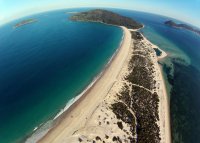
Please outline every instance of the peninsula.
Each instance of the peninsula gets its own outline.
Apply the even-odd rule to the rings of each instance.
[[[58,143],[62,142],[77,143],[87,142],[100,143],[100,142],[107,143],[113,142],[124,143],[142,143],[146,142],[157,143],[171,143],[170,126],[168,99],[164,82],[158,62],[158,58],[165,57],[166,53],[150,42],[139,32],[137,30],[143,27],[143,25],[129,18],[121,16],[112,12],[100,9],[79,13],[72,16],[70,20],[79,21],[83,21],[100,22],[120,26],[124,33],[123,39],[121,44],[109,63],[105,68],[103,72],[96,82],[65,112],[55,121],[55,125],[50,130],[39,142],[53,142]],[[155,48],[159,49],[159,54],[156,55]]]
[[[28,20],[24,20],[14,25],[13,27],[16,28],[20,27],[24,25],[29,24],[36,22],[38,21],[35,19],[26,19]]]
[[[196,33],[200,35],[200,30],[193,28],[193,27],[186,24],[178,24],[171,20],[167,21],[166,20],[165,24],[172,27],[176,28],[180,28],[188,30]]]
[[[93,10],[86,12],[78,13],[72,16],[70,19],[74,21],[81,21],[98,22],[105,23],[107,24],[120,26],[124,26],[131,29],[138,29],[143,27],[143,25],[137,22],[130,18],[123,16],[120,15],[107,10],[95,9],[97,10]]]

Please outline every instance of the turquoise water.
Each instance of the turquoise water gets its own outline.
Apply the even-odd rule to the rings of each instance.
[[[5,143],[16,142],[20,142],[33,131],[35,127],[53,118],[66,104],[70,100],[80,93],[100,72],[109,60],[120,44],[122,38],[123,32],[121,28],[95,23],[73,22],[68,19],[70,15],[65,13],[67,10],[58,11],[43,13],[24,18],[34,18],[38,19],[38,22],[22,26],[16,29],[13,29],[13,25],[23,19],[20,19],[12,22],[0,27],[0,100],[0,142]]]
[[[171,121],[172,137],[173,143],[200,143],[200,135],[199,137],[200,129],[200,79],[200,36],[192,32],[182,29],[178,29],[166,26],[164,22],[172,18],[162,16],[140,12],[112,9],[119,13],[133,18],[141,22],[145,25],[145,28],[141,30],[148,39],[153,43],[157,45],[168,53],[168,57],[160,61],[163,68],[163,72],[165,73],[166,84],[168,87],[168,91],[170,98],[170,107]]]
[[[65,105],[69,100],[80,93],[102,69],[108,61],[119,45],[122,35],[122,30],[116,27],[108,26],[96,23],[82,23],[72,22],[68,20],[69,14],[65,14],[66,10],[38,14],[31,17],[40,19],[37,23],[26,25],[17,29],[11,28],[17,21],[8,24],[0,28],[0,109],[0,142],[8,142],[21,141],[25,136],[30,134],[35,127],[54,117]],[[172,135],[173,143],[195,143],[200,142],[199,132],[200,133],[200,75],[200,36],[186,30],[167,27],[163,23],[170,18],[157,15],[133,11],[114,9],[109,9],[123,15],[131,17],[143,23],[146,27],[140,31],[153,43],[157,45],[168,53],[168,57],[160,61],[161,65],[168,68],[163,68],[170,98],[170,104]],[[88,10],[86,9],[71,9],[67,11]],[[173,77],[169,80],[169,75]]]

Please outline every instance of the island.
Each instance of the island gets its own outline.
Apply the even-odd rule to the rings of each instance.
[[[97,9],[91,11],[78,13],[71,16],[71,20],[75,21],[98,22],[119,26],[123,30],[124,34],[121,44],[117,51],[116,51],[108,64],[93,85],[89,87],[83,92],[81,97],[66,111],[56,119],[54,126],[48,132],[39,142],[45,143],[47,142],[92,143],[101,143],[99,142],[108,143],[112,142],[121,143],[161,143],[159,142],[171,143],[169,108],[168,98],[163,77],[158,62],[158,58],[166,56],[166,53],[160,49],[155,50],[154,48],[159,48],[145,38],[138,30],[144,26],[130,18],[119,15],[109,11]]]
[[[21,27],[21,26],[33,23],[39,21],[36,19],[28,19],[24,20],[18,23],[13,26],[15,28]]]
[[[107,24],[120,26],[124,26],[131,29],[138,29],[143,27],[143,25],[130,18],[114,13],[110,11],[98,9],[94,10],[93,10],[86,12],[78,13],[72,16],[70,19],[74,21],[81,21],[98,22],[105,23]]]
[[[169,20],[164,23],[164,24],[171,27],[185,29],[196,33],[200,35],[200,30],[197,29],[192,27],[192,26],[185,24],[180,23],[180,24],[177,23],[171,20]]]

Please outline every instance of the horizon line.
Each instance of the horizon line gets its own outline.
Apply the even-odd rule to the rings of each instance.
[[[85,7],[87,6],[83,6],[81,7],[73,7],[59,8],[47,9],[49,10],[45,9],[47,10],[36,11],[32,13],[23,15],[17,16],[11,19],[4,22],[0,22],[0,27],[1,27],[16,20],[30,16],[42,13],[54,11],[69,9],[88,8],[103,8],[107,9],[105,8],[116,9],[126,10],[140,12],[152,14],[164,17],[171,19],[177,20],[184,23],[189,24],[195,28],[196,28],[200,29],[200,25],[198,25],[184,21],[184,20],[173,17],[166,15],[164,15],[152,12],[139,10],[131,9],[127,8],[111,7],[100,6],[100,7],[95,6]]]

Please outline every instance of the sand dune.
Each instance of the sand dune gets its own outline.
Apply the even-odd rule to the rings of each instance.
[[[122,68],[127,56],[128,55],[131,42],[131,34],[127,28],[123,27],[122,27],[124,34],[123,42],[117,54],[112,61],[112,63],[105,71],[102,76],[86,94],[81,98],[69,109],[68,113],[64,113],[67,114],[61,118],[63,119],[52,129],[49,132],[40,142],[49,142],[47,143],[53,142],[57,143],[59,142],[63,142],[66,138],[67,137],[71,135],[77,130],[84,127],[85,124],[92,114],[94,110],[98,107],[101,102],[108,93],[108,92],[116,80],[118,75]]]
[[[127,84],[124,78],[129,72],[128,67],[129,61],[132,55],[133,46],[134,46],[130,31],[134,31],[121,26],[124,32],[124,37],[121,46],[116,54],[110,63],[105,69],[101,76],[91,88],[77,101],[65,112],[56,120],[57,124],[38,142],[50,143],[75,142],[90,142],[95,139],[97,142],[101,142],[106,139],[106,142],[113,142],[114,137],[119,137],[124,142],[130,142],[126,139],[130,136],[126,136],[132,134],[130,127],[128,124],[123,123],[123,130],[119,128],[117,124],[120,120],[116,118],[115,114],[109,108],[111,104],[118,100],[117,95],[124,85]],[[155,52],[152,52],[151,59],[153,63],[155,70],[155,79],[157,87],[156,91],[159,97],[159,119],[158,123],[160,130],[161,143],[171,143],[170,125],[169,110],[169,104],[163,77],[162,76],[161,70],[157,62],[159,58],[164,58],[167,54],[163,51],[163,55],[157,58]],[[156,46],[151,43],[144,37],[143,46],[151,49]],[[154,92],[145,88],[140,86],[140,87],[153,93]],[[132,137],[137,139],[137,134]],[[135,116],[136,113],[130,112]]]

